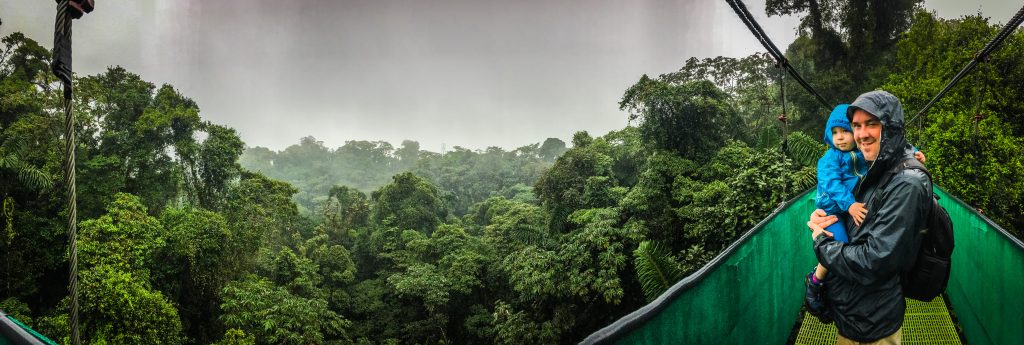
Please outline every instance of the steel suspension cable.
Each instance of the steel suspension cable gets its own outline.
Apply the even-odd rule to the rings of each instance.
[[[63,107],[65,119],[65,144],[64,181],[67,194],[67,220],[69,249],[69,291],[71,302],[69,313],[69,325],[71,329],[71,344],[80,345],[79,319],[77,235],[77,217],[75,153],[76,143],[75,121],[72,112],[72,78],[70,61],[60,62],[58,49],[70,49],[70,41],[72,33],[71,22],[73,18],[69,13],[69,0],[63,0],[58,3],[55,30],[55,44],[54,71],[61,80],[63,85]]]
[[[783,66],[786,70],[793,78],[799,84],[807,91],[813,95],[819,103],[823,105],[826,109],[830,109],[831,105],[791,66],[786,58],[778,48],[765,33],[741,0],[726,0],[751,32],[768,52],[779,64]]]

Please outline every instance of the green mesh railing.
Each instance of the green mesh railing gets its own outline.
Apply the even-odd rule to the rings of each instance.
[[[816,261],[811,246],[811,237],[806,227],[807,217],[815,209],[814,194],[809,191],[782,205],[769,216],[698,271],[677,283],[653,302],[589,336],[582,343],[661,344],[778,344],[786,341],[798,316],[802,301],[803,287],[802,276],[811,270]]]
[[[971,345],[996,344],[1012,344],[1024,342],[1024,319],[1020,315],[1024,307],[1024,243],[958,199],[936,188],[936,193],[941,197],[940,202],[950,214],[955,230],[955,247],[953,255],[950,281],[946,292],[967,340]]]
[[[811,240],[805,224],[808,216],[814,209],[814,194],[809,191],[783,205],[701,269],[676,284],[654,301],[585,338],[583,344],[666,344],[785,343],[799,314],[803,290],[802,276],[811,269],[816,260],[810,248]],[[1024,319],[1019,316],[1024,307],[1024,244],[959,200],[936,188],[941,203],[949,213],[954,225],[956,245],[953,256],[953,266],[947,294],[968,342],[972,344],[1010,344],[1024,339]]]

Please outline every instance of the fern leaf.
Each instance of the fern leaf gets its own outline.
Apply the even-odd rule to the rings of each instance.
[[[656,242],[650,241],[643,241],[634,252],[634,262],[636,269],[638,280],[648,301],[655,299],[677,281],[682,278],[682,272],[678,265],[665,247]]]
[[[820,141],[813,138],[802,132],[793,132],[788,135],[788,149],[786,153],[789,158],[803,166],[816,166],[816,162],[822,155],[826,149],[825,145]]]

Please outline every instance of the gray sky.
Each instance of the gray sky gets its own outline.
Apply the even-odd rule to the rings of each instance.
[[[616,108],[623,91],[643,74],[657,75],[679,69],[689,57],[744,56],[763,50],[723,0],[666,1],[652,0],[614,1],[431,1],[229,0],[123,1],[97,0],[97,10],[74,23],[74,70],[80,75],[102,73],[107,66],[120,65],[157,85],[169,83],[200,104],[202,118],[237,129],[246,144],[280,150],[310,134],[333,148],[349,140],[385,140],[397,145],[404,139],[419,140],[423,149],[440,152],[442,144],[478,149],[493,145],[509,149],[555,137],[568,141],[578,129],[598,136],[625,126],[627,115]],[[3,0],[0,4],[0,37],[17,30],[51,48],[55,3],[42,0]],[[980,12],[1003,24],[1022,4],[1005,0],[960,1],[932,0],[924,4],[945,18]],[[747,5],[776,44],[784,49],[795,37],[796,17],[765,17],[763,0],[747,0]]]

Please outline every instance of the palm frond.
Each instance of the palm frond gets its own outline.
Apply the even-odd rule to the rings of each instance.
[[[795,182],[795,186],[798,191],[806,190],[813,187],[817,184],[817,174],[816,167],[810,166],[806,166],[797,171],[793,172],[793,178]]]
[[[786,153],[788,157],[797,163],[803,166],[816,166],[816,162],[822,155],[826,149],[825,145],[820,141],[813,138],[802,132],[793,132],[788,135],[788,149]]]
[[[10,169],[17,177],[19,181],[31,189],[36,190],[41,190],[50,188],[53,183],[53,178],[45,172],[21,160],[14,154],[8,154],[6,155],[0,155],[0,169]]]
[[[669,288],[673,284],[683,277],[678,264],[665,247],[657,242],[651,241],[643,241],[634,252],[634,264],[636,268],[637,278],[648,301],[653,300]]]

